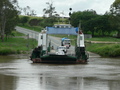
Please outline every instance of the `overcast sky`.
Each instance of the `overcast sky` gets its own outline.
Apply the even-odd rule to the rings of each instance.
[[[98,15],[99,14],[103,14],[107,11],[109,11],[111,4],[114,4],[112,3],[116,0],[52,0],[53,4],[53,5],[55,8],[55,9],[59,15],[61,12],[64,12],[65,15],[68,16],[69,10],[69,8],[72,8],[72,12],[77,11],[83,11],[88,9],[92,9],[96,11]],[[42,16],[43,14],[43,9],[47,7],[46,1],[47,2],[51,2],[51,0],[18,0],[19,6],[23,8],[27,6],[31,6],[29,7],[37,12],[35,13],[39,16]]]

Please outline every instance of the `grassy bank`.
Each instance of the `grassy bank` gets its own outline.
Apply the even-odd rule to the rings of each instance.
[[[31,26],[27,24],[24,25],[24,26],[20,24],[18,26],[28,29],[33,30],[38,32],[42,32],[41,31],[43,28],[39,26]]]
[[[98,54],[104,57],[119,57],[120,55],[120,44],[115,44],[117,43],[112,44],[108,43],[109,44],[106,43],[105,45],[104,42],[120,42],[120,39],[119,38],[107,37],[93,37],[95,38],[86,39],[86,41],[99,41],[97,42],[102,41],[103,43],[98,43],[100,44],[96,43],[92,43],[88,44],[87,42],[86,47],[87,51],[90,51]]]
[[[90,51],[98,54],[104,57],[120,57],[120,44],[86,44],[86,47],[87,51]]]
[[[16,54],[27,53],[27,51],[31,50],[33,48],[37,45],[37,41],[33,39],[27,39],[27,36],[24,35],[17,32],[14,32],[14,36],[15,34],[14,38],[13,36],[8,38],[8,39],[3,42],[0,41],[0,55]]]
[[[120,42],[120,38],[107,37],[92,37],[94,38],[89,38],[84,40],[91,41],[97,41],[110,42]]]

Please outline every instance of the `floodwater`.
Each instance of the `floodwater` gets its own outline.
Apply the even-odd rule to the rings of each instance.
[[[11,56],[0,56],[0,90],[120,90],[120,58],[102,58],[98,56],[94,55],[92,56],[90,56],[88,64],[68,64],[62,65],[50,64],[32,63],[27,56],[19,57],[18,55],[17,57]]]

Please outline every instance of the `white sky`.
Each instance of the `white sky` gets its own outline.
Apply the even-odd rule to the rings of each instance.
[[[53,1],[53,5],[55,8],[55,12],[56,10],[59,15],[61,12],[65,12],[64,13],[67,17],[70,11],[69,12],[69,8],[72,8],[72,12],[77,11],[83,11],[88,9],[92,9],[96,11],[98,15],[99,14],[103,14],[107,11],[109,11],[110,7],[113,3],[115,0],[52,0]],[[37,15],[40,16],[44,15],[43,14],[43,9],[46,8],[47,8],[47,6],[46,2],[51,2],[51,0],[22,0],[18,0],[19,6],[23,8],[27,6],[30,6],[31,9],[35,10]]]

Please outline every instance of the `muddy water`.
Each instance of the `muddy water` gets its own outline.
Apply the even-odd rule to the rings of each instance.
[[[89,62],[89,63],[84,65],[78,64],[63,65],[47,64],[35,64],[28,60],[28,57],[17,58],[13,56],[0,56],[0,90],[120,90],[120,58],[102,58],[94,55],[90,57]]]

